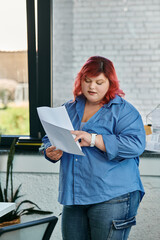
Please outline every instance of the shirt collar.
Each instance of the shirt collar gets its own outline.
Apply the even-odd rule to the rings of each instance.
[[[83,95],[78,95],[80,96],[77,96],[75,101],[77,102],[76,107],[77,112],[80,120],[80,122],[83,116],[84,110],[86,99]]]
[[[85,101],[85,99],[84,95],[80,94],[82,95],[77,96],[75,101],[77,102],[81,100],[81,101]]]
[[[121,104],[122,102],[122,98],[120,96],[116,95],[115,98],[110,100],[109,103],[105,104],[104,103],[104,107],[108,108],[109,107],[113,104]]]

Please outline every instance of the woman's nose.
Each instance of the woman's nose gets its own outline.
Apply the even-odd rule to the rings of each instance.
[[[89,86],[91,88],[89,89],[94,89],[95,87],[95,83],[93,82],[91,82]]]

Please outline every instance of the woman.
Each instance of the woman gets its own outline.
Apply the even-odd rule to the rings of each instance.
[[[122,98],[124,95],[123,91],[119,88],[119,84],[113,64],[110,60],[99,56],[95,56],[89,58],[83,66],[77,76],[73,93],[75,99],[64,104],[66,108],[75,130],[71,132],[76,136],[75,141],[79,141],[85,156],[74,155],[56,150],[54,145],[52,147],[46,135],[43,139],[45,147],[45,157],[49,160],[55,162],[60,160],[59,202],[63,204],[62,225],[62,235],[64,240],[104,240],[108,239],[117,240],[127,240],[131,227],[136,224],[135,218],[139,204],[144,194],[144,190],[141,182],[138,168],[139,162],[139,156],[143,153],[145,146],[145,133],[140,114],[132,105]]]

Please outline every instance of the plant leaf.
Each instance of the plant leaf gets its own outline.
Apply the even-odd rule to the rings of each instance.
[[[39,209],[40,209],[38,205],[33,202],[29,200],[25,200],[21,202],[18,206],[16,210],[18,213],[19,208],[23,205],[21,204],[27,203],[31,204],[35,206]]]
[[[39,210],[32,208],[27,208],[29,209],[24,209],[23,212],[20,213],[20,216],[25,215],[38,214],[47,215],[45,214],[50,214],[54,213],[50,211]]]
[[[11,147],[9,151],[7,163],[6,180],[6,185],[3,191],[2,187],[0,183],[0,201],[5,202],[3,201],[10,202],[16,202],[17,199],[23,196],[19,194],[22,184],[19,185],[14,194],[13,191],[13,163],[15,151],[15,148],[16,138],[14,138]],[[39,206],[35,203],[29,200],[25,200],[20,203],[19,204],[16,209],[2,217],[0,217],[0,222],[6,221],[10,221],[17,218],[18,217],[23,215],[38,214],[50,214],[54,212],[41,210]],[[33,206],[27,208],[21,209],[20,209],[24,203],[25,205],[25,203]],[[10,181],[11,196],[10,201],[8,195],[9,181]],[[1,139],[1,135],[0,137]]]
[[[15,192],[12,199],[10,200],[13,202],[14,202],[19,198],[23,196],[24,195],[19,195],[19,193],[20,189],[22,185],[21,183]]]
[[[2,188],[1,183],[0,184],[0,202],[4,202],[4,200]]]
[[[7,200],[8,196],[7,196],[8,194],[8,189],[9,177],[10,175],[11,185],[11,200],[13,197],[13,178],[12,174],[13,166],[13,161],[14,157],[15,149],[16,138],[14,138],[13,143],[12,141],[11,147],[9,151],[7,163],[7,171],[6,182],[6,186],[5,197]]]
[[[26,215],[28,212],[29,211],[34,209],[34,207],[30,207],[32,208],[28,208],[17,211],[17,215],[19,216]]]
[[[8,202],[8,200],[7,191],[5,187],[4,190],[4,201],[7,202]]]

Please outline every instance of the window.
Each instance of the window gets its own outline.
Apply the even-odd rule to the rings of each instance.
[[[26,72],[24,69],[23,86],[19,86],[21,92],[23,96],[28,98],[28,112],[28,131],[18,132],[15,131],[11,132],[2,133],[2,139],[1,146],[10,145],[14,136],[18,137],[21,135],[30,137],[29,141],[35,139],[40,139],[44,134],[40,121],[39,121],[36,108],[40,106],[51,106],[51,29],[51,7],[52,1],[34,0],[14,0],[13,6],[19,11],[23,17],[25,16],[24,12],[26,12],[26,34],[26,43],[25,48],[26,61],[24,65],[26,66]],[[4,1],[0,0],[0,8],[2,12],[6,6],[7,11],[9,6],[12,1]],[[13,19],[12,19],[8,13],[8,17],[10,24]],[[10,29],[8,36],[13,39]],[[19,6],[23,3],[23,13],[21,12],[22,8]],[[17,41],[17,46],[20,50],[20,45]],[[19,28],[17,35],[21,31]],[[9,2],[7,5],[3,3]],[[15,10],[11,7],[12,11]],[[12,64],[9,65],[13,68]],[[3,105],[4,108],[4,103],[1,101]],[[16,12],[13,13],[16,15]]]
[[[0,127],[1,133],[7,135],[24,134],[29,135],[29,115],[28,92],[28,73],[27,34],[26,11],[26,4],[25,0],[21,1],[20,0],[10,1],[8,0],[4,1],[0,0],[0,29],[1,33],[0,50]]]

